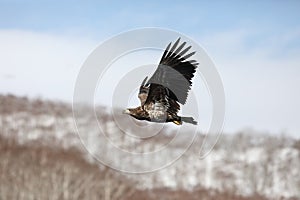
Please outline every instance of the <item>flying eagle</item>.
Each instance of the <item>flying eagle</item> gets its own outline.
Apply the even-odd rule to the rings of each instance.
[[[186,103],[187,96],[192,84],[191,78],[192,80],[198,64],[196,60],[186,60],[196,53],[194,52],[189,52],[191,46],[184,48],[187,42],[180,43],[180,38],[173,44],[170,42],[165,50],[158,66],[151,78],[147,82],[148,76],[143,80],[139,90],[138,98],[140,99],[141,105],[135,108],[129,108],[123,111],[124,114],[127,114],[139,120],[144,120],[161,123],[170,122],[180,125],[184,122],[190,123],[195,125],[198,123],[191,117],[178,116],[177,114],[180,109],[179,103],[183,105]]]

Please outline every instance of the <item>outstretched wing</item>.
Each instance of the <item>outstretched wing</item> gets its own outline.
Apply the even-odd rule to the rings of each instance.
[[[144,105],[148,96],[150,85],[148,83],[146,86],[146,82],[148,78],[148,75],[143,81],[139,89],[138,99],[139,97],[141,104],[142,107]]]
[[[177,113],[179,109],[179,105],[178,102],[185,105],[187,97],[192,84],[192,79],[196,70],[198,63],[194,60],[186,60],[196,53],[194,52],[189,52],[191,46],[184,48],[187,42],[184,42],[179,45],[180,41],[180,37],[172,47],[172,43],[169,44],[164,52],[158,67],[151,78],[149,80],[146,85],[150,87],[148,91],[147,98],[145,103],[155,102],[162,101],[167,101],[166,103],[169,108],[169,111]]]

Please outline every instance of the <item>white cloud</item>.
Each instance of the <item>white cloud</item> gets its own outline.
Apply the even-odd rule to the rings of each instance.
[[[300,96],[299,89],[300,81],[299,77],[300,73],[299,65],[300,61],[295,52],[299,55],[299,48],[276,57],[281,48],[299,38],[299,33],[291,32],[277,37],[281,42],[274,42],[275,39],[257,43],[252,49],[247,46],[248,39],[257,33],[250,32],[243,30],[233,30],[227,32],[212,34],[206,37],[198,38],[198,40],[204,47],[215,61],[216,65],[219,70],[224,82],[227,101],[227,111],[225,131],[235,131],[244,127],[252,127],[262,130],[277,132],[284,130],[299,136],[300,132]],[[19,30],[0,30],[0,67],[0,93],[8,92],[20,95],[39,96],[52,99],[59,99],[71,102],[73,94],[74,84],[80,68],[82,64],[89,54],[96,46],[97,42],[89,38],[55,35]]]
[[[82,38],[78,38],[70,36],[62,36],[18,30],[0,30],[0,53],[1,57],[0,64],[0,91],[6,93],[12,93],[20,95],[28,95],[34,97],[39,96],[54,99],[60,99],[71,102],[74,83],[78,72],[82,63],[95,46],[95,42],[91,40]]]
[[[223,78],[227,101],[227,121],[225,129],[230,130],[235,130],[240,127],[253,127],[262,130],[266,130],[274,132],[286,131],[291,134],[300,136],[300,126],[299,122],[300,116],[300,95],[299,91],[300,79],[300,57],[299,59],[300,48],[286,49],[287,45],[299,40],[299,32],[297,30],[271,36],[262,42],[257,42],[254,46],[248,47],[249,38],[253,39],[253,35],[258,33],[241,30],[219,33],[198,39],[203,42],[203,44],[215,62]]]

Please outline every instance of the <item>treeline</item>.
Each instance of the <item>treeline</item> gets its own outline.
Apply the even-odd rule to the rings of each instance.
[[[185,199],[196,200],[200,199],[245,200],[264,200],[264,197],[257,195],[250,197],[244,197],[225,192],[219,192],[215,190],[210,190],[199,187],[192,191],[182,190],[174,190],[167,188],[148,190],[144,190],[136,189],[136,183],[126,178],[120,173],[105,167],[101,167],[86,161],[81,152],[76,149],[63,149],[58,146],[52,147],[39,145],[38,141],[21,145],[17,143],[14,139],[0,137],[0,199],[19,199],[23,200],[36,199],[67,200],[87,199],[92,200],[116,200],[125,199],[138,200],[142,199],[149,200],[165,199],[163,200]]]

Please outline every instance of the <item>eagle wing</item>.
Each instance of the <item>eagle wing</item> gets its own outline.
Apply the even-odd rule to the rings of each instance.
[[[180,41],[180,37],[174,44],[170,43],[165,50],[158,66],[152,77],[148,80],[147,85],[145,79],[143,85],[142,83],[141,88],[146,87],[147,89],[147,97],[145,102],[141,105],[152,103],[158,103],[165,106],[169,113],[173,113],[175,114],[179,111],[180,107],[178,103],[185,104],[188,95],[188,91],[190,90],[192,83],[191,79],[193,78],[198,64],[195,60],[186,60],[196,53],[194,52],[189,53],[191,46],[184,48],[186,41],[179,45]],[[140,92],[141,95],[141,89]]]
[[[147,85],[145,84],[148,78],[148,75],[143,81],[139,89],[138,99],[139,97],[141,104],[142,107],[144,105],[148,96],[149,90],[149,84]]]

